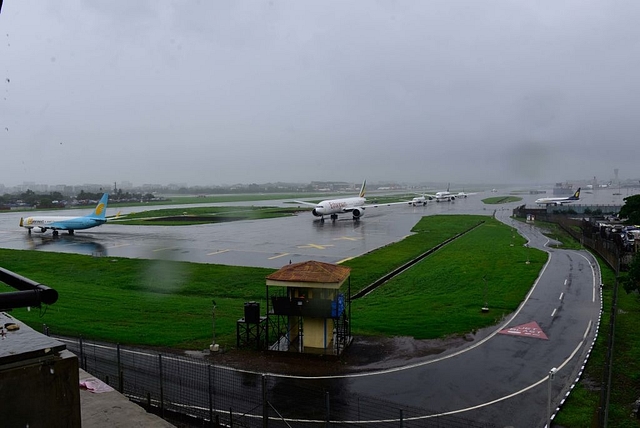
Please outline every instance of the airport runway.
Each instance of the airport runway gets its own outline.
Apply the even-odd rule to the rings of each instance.
[[[243,266],[279,268],[286,264],[312,260],[334,263],[366,253],[380,247],[400,240],[411,233],[411,229],[423,215],[462,213],[477,213],[491,215],[494,207],[484,205],[480,200],[481,194],[454,202],[432,203],[425,207],[413,207],[409,205],[382,206],[377,208],[368,208],[360,221],[353,221],[350,215],[344,215],[334,222],[328,219],[323,223],[306,211],[290,217],[190,226],[128,226],[111,223],[91,229],[76,231],[74,236],[63,232],[55,239],[49,231],[43,234],[34,230],[30,235],[18,225],[21,216],[31,215],[27,213],[0,213],[0,247],[4,248],[76,253],[101,256],[173,260]],[[85,215],[89,210],[75,210],[71,212],[38,213],[42,215]],[[251,203],[257,205],[282,205],[284,201],[270,201],[263,203]],[[108,215],[115,214],[116,208],[108,208]],[[123,214],[130,212],[122,208]]]
[[[29,216],[32,212],[0,212],[0,248],[21,249],[74,253],[102,256],[154,259],[163,259],[244,266],[279,268],[286,264],[312,260],[335,263],[348,258],[355,257],[401,239],[410,234],[412,228],[422,216],[441,214],[471,214],[490,215],[496,210],[511,212],[513,208],[524,203],[531,205],[536,198],[549,195],[523,195],[523,201],[501,205],[484,205],[481,199],[506,193],[483,192],[464,199],[459,199],[452,203],[447,202],[437,203],[432,201],[425,207],[414,207],[407,205],[382,206],[377,208],[368,208],[360,221],[354,222],[349,215],[342,216],[335,223],[327,219],[323,224],[309,212],[302,212],[296,216],[272,219],[192,226],[127,226],[110,223],[96,228],[78,231],[72,236],[62,232],[58,238],[52,237],[51,230],[43,234],[35,231],[30,235],[18,225],[21,216]],[[613,188],[590,192],[582,192],[580,204],[623,204],[623,198],[629,195],[629,191],[616,192]],[[41,215],[86,215],[91,209],[37,212]],[[236,205],[267,205],[292,207],[283,201],[271,201],[236,203]],[[113,215],[119,210],[124,214],[134,211],[142,211],[140,207],[126,208],[108,208],[107,215]],[[148,209],[158,209],[166,207],[153,206]],[[209,205],[231,205],[226,203]]]

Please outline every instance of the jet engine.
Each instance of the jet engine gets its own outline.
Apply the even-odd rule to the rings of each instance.
[[[353,218],[356,219],[360,218],[363,214],[364,208],[354,208],[352,212]]]

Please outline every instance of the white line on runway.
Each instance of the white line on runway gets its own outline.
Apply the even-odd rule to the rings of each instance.
[[[281,253],[281,254],[274,256],[268,258],[268,260],[271,260],[279,258],[290,254],[291,253]]]
[[[346,240],[355,241],[363,239],[364,238],[358,237],[342,237],[338,238],[334,238],[333,240]]]
[[[152,250],[154,252],[158,252],[162,251],[171,250],[175,249],[175,247],[166,247],[164,248],[160,248]]]
[[[208,253],[207,254],[208,256],[224,253],[230,251],[229,249],[224,249],[226,250],[219,250],[214,252]]]
[[[566,286],[568,282],[568,279],[565,279],[564,284]]]
[[[557,309],[558,308],[554,309],[551,315],[551,317],[555,317],[554,316],[556,313]]]
[[[564,299],[563,298],[564,293],[561,293],[559,299],[560,300]]]
[[[300,246],[296,247],[298,248],[313,248],[322,250],[326,248],[327,247],[332,247],[335,245],[331,244],[326,245],[312,244],[309,244]]]

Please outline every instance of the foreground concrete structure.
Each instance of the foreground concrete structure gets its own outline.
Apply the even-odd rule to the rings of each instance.
[[[66,349],[66,345],[59,341],[37,332],[5,312],[0,312],[0,413],[2,417],[2,426],[11,427],[110,427],[172,427],[172,425],[155,415],[147,413],[144,409],[130,401],[124,396],[79,368],[77,356]]]

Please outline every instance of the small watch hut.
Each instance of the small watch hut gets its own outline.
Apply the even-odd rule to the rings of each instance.
[[[267,308],[267,341],[269,350],[332,355],[340,355],[351,341],[350,316],[351,311],[350,296],[350,268],[334,264],[312,261],[286,265],[266,278]]]

